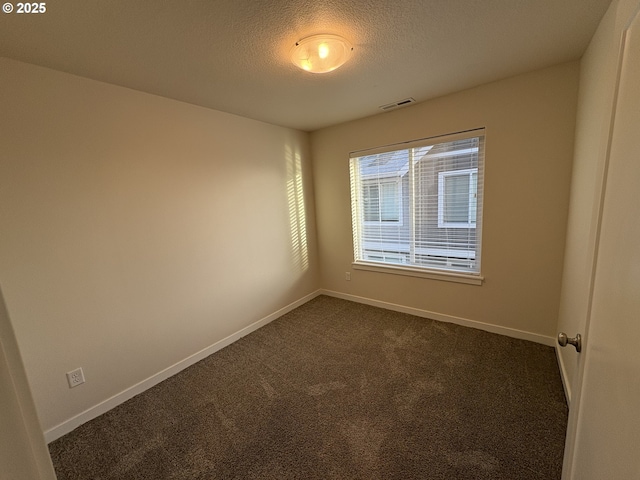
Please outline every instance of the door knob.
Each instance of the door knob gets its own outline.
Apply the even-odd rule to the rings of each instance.
[[[575,338],[568,337],[566,333],[562,332],[558,334],[558,344],[564,348],[568,343],[574,346],[577,352],[581,352],[582,346],[582,339],[580,334],[577,334]]]

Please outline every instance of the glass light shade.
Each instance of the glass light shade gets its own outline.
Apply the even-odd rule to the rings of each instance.
[[[345,39],[337,35],[321,34],[304,38],[296,43],[291,52],[291,60],[295,65],[304,70],[314,73],[324,73],[332,71],[344,64],[350,57],[353,49],[352,45]]]

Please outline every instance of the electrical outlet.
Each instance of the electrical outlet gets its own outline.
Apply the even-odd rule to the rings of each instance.
[[[82,368],[79,368],[72,371],[66,373],[67,378],[69,386],[69,388],[75,387],[85,382],[85,379]]]
[[[345,279],[346,281],[350,281],[351,279],[351,274],[350,272],[346,272],[345,275]]]

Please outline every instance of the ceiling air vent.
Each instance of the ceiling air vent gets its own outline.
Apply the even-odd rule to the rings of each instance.
[[[405,99],[392,103],[381,106],[379,108],[384,111],[389,111],[416,103],[415,99],[414,99],[410,97]]]

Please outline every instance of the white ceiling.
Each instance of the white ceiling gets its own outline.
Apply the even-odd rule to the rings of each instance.
[[[45,14],[0,14],[0,55],[106,82],[268,122],[308,131],[377,113],[379,106],[410,97],[422,101],[505,77],[580,58],[611,0],[172,0],[55,0],[47,2]],[[321,75],[300,71],[289,62],[289,51],[297,40],[316,33],[339,33],[354,44],[352,60],[336,71]]]

